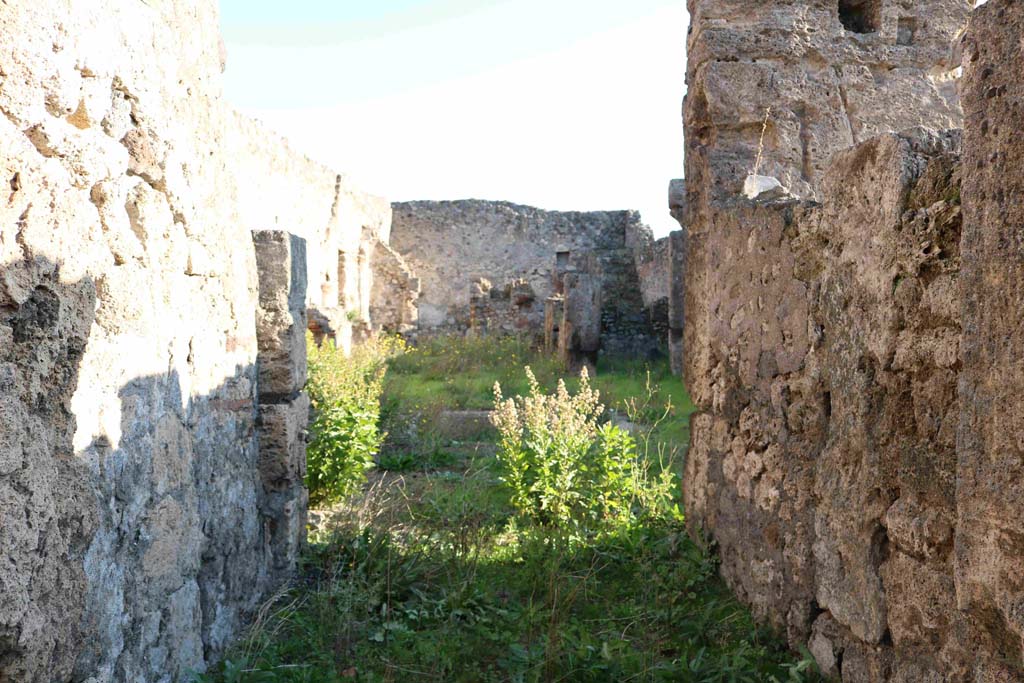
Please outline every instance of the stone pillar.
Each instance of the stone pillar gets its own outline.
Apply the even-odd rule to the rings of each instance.
[[[260,509],[264,519],[264,534],[270,556],[269,568],[275,583],[283,582],[294,571],[299,554],[305,541],[308,494],[304,484],[306,457],[306,430],[309,414],[309,399],[303,390],[307,379],[307,365],[305,339],[307,324],[305,301],[307,284],[305,240],[283,231],[257,231],[253,233],[259,281],[259,306],[257,312],[259,432],[259,467],[263,490]]]
[[[992,0],[975,12],[964,42],[964,72],[962,94],[965,117],[963,200],[963,332],[959,389],[961,410],[956,481],[957,520],[955,574],[958,606],[974,617],[976,651],[991,653],[979,665],[978,681],[1021,680],[1024,631],[1024,379],[1024,328],[1019,324],[1024,313],[1024,250],[1021,230],[1024,223],[1024,107],[1024,80],[1020,79],[1024,61],[1024,4],[1007,0]]]

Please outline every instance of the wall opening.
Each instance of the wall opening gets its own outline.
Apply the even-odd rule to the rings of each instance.
[[[913,44],[916,35],[917,27],[917,22],[915,18],[911,17],[901,17],[898,21],[897,45],[909,46]]]
[[[556,253],[556,266],[560,268],[568,267],[570,259],[571,252],[567,251],[560,251]]]
[[[838,13],[841,22],[846,31],[863,34],[876,32],[880,30],[882,22],[882,0],[839,0]]]

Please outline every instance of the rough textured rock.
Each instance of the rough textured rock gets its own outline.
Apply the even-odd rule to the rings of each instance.
[[[759,204],[741,200],[711,207],[706,224],[691,225],[686,297],[687,382],[701,412],[695,417],[685,485],[688,519],[695,533],[707,534],[719,544],[723,575],[757,614],[786,632],[794,645],[810,642],[820,662],[851,681],[885,681],[912,665],[920,675],[949,676],[965,664],[952,579],[959,326],[959,135],[917,132],[879,137],[837,155],[821,186],[825,204]]]
[[[975,12],[964,45],[965,154],[964,159],[964,315],[963,366],[960,382],[961,413],[957,467],[956,563],[956,595],[959,607],[968,614],[983,658],[978,681],[1021,680],[1024,676],[1022,657],[1024,630],[1024,479],[1022,428],[1024,421],[1022,354],[1024,350],[1024,335],[1018,325],[1024,293],[1024,264],[1020,242],[1021,222],[1024,214],[1024,145],[1021,140],[1024,52],[1020,41],[1024,25],[1024,7],[1018,2],[992,0]]]
[[[264,538],[269,547],[271,576],[275,585],[285,580],[293,573],[306,537],[306,514],[309,494],[304,485],[306,433],[310,410],[309,398],[303,391],[307,380],[306,339],[307,244],[305,240],[286,232],[262,230],[253,233],[258,275],[259,300],[256,314],[258,397],[259,474],[263,489],[259,504],[264,530]]]
[[[218,657],[289,568],[302,537],[301,444],[306,414],[299,391],[303,378],[301,259],[259,283],[251,229],[284,227],[310,241],[359,245],[386,237],[390,207],[348,188],[337,174],[317,166],[223,104],[220,91],[221,55],[214,0],[47,2],[11,1],[0,12],[0,166],[6,180],[0,219],[0,548],[0,681],[178,681]],[[309,272],[338,277],[329,265]]]
[[[959,126],[961,119],[952,72],[960,63],[951,63],[949,46],[966,22],[969,6],[965,0],[925,0],[911,3],[888,0],[816,0],[794,3],[789,0],[765,0],[755,3],[732,0],[688,0],[691,22],[688,43],[686,118],[686,180],[689,211],[701,210],[703,202],[739,196],[746,176],[753,171],[767,114],[760,174],[775,177],[798,198],[822,198],[818,187],[834,154],[879,134],[921,125],[940,130]]]
[[[414,202],[394,204],[391,243],[421,279],[422,290],[418,301],[420,333],[463,332],[473,328],[494,333],[531,335],[541,342],[545,332],[545,301],[559,290],[564,269],[581,259],[596,258],[605,305],[602,311],[602,350],[614,353],[647,353],[663,345],[656,320],[664,316],[664,283],[659,275],[665,264],[663,246],[654,240],[636,212],[552,212],[501,202],[468,200],[449,202]],[[523,281],[534,294],[529,301],[507,299],[503,296]],[[488,303],[473,289],[482,278],[489,283],[494,302]]]
[[[260,230],[253,233],[259,282],[259,303],[257,311],[258,375],[261,403],[273,402],[265,399],[275,396],[290,398],[303,389],[307,378],[306,353],[306,329],[307,249],[305,240],[286,232],[274,230]]]

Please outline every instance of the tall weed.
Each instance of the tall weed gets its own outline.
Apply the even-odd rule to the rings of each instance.
[[[493,421],[500,434],[498,457],[513,504],[522,516],[541,526],[565,528],[586,534],[629,524],[642,516],[669,510],[673,486],[673,474],[650,476],[649,461],[639,456],[635,439],[620,427],[601,421],[604,411],[599,392],[593,389],[586,368],[581,373],[578,393],[570,394],[564,381],[560,381],[554,394],[545,394],[531,370],[526,367],[529,389],[526,395],[505,399],[500,384],[496,384]]]

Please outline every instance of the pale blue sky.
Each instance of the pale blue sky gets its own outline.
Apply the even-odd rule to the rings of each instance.
[[[682,176],[683,150],[680,108],[684,90],[686,17],[685,0],[292,0],[221,0],[222,22],[228,53],[226,95],[237,106],[289,137],[296,147],[328,165],[351,174],[366,189],[394,200],[479,198],[500,199],[563,210],[638,208],[659,235],[675,226],[666,209],[668,179]]]

